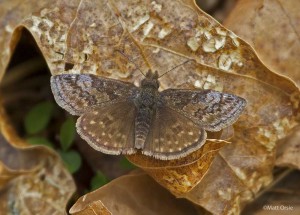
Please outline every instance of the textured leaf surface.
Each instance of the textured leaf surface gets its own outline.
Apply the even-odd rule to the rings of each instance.
[[[259,1],[243,0],[238,2],[236,7],[225,21],[225,25],[252,45],[256,50],[263,61],[274,71],[280,74],[282,74],[292,79],[299,85],[300,83],[300,75],[299,71],[300,63],[299,59],[300,49],[300,30],[299,26],[300,16],[299,14],[300,2],[296,0],[289,1],[279,0],[274,1],[270,0],[264,1]]]
[[[146,174],[141,172],[135,172],[117,179],[95,191],[87,194],[78,199],[77,201],[70,210],[70,214],[83,215],[110,214],[119,215],[117,214],[128,215],[151,214],[164,215],[166,214],[183,215],[187,214],[192,215],[196,215],[196,209],[191,205],[182,199],[177,199],[159,185],[150,177]]]
[[[299,71],[300,61],[299,62],[300,48],[299,27],[300,17],[298,11],[300,8],[300,1],[283,1],[279,0],[275,1],[252,1],[244,0],[239,2],[225,22],[226,27],[227,26],[242,37],[254,47],[263,61],[276,72],[291,78],[299,87],[300,81],[300,75]],[[277,158],[276,165],[283,166],[294,167],[299,168],[299,149],[298,145],[299,133],[299,125],[291,134],[280,142],[277,154]],[[295,108],[299,108],[299,94],[291,94],[291,100],[294,101]]]
[[[272,182],[272,171],[274,164],[276,142],[285,136],[297,124],[296,116],[299,112],[299,89],[290,79],[273,72],[263,65],[249,45],[197,8],[192,0],[143,1],[101,1],[84,0],[80,1],[40,1],[34,5],[0,2],[0,51],[0,71],[2,76],[21,32],[15,28],[20,24],[24,25],[33,35],[47,62],[52,74],[67,73],[88,73],[128,81],[137,85],[143,76],[137,68],[146,71],[150,68],[162,74],[189,59],[193,60],[171,71],[160,79],[162,89],[172,88],[211,89],[237,95],[246,99],[248,104],[245,112],[234,125],[234,134],[230,144],[226,144],[221,150],[220,145],[224,141],[209,140],[204,147],[187,158],[166,164],[140,155],[135,155],[131,160],[146,171],[157,181],[177,196],[184,197],[214,214],[238,213],[245,204],[253,199],[256,193]],[[102,202],[107,208],[109,203]],[[201,158],[207,161],[202,162]]]

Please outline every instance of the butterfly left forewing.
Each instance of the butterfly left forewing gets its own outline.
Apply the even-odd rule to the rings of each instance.
[[[152,156],[158,159],[167,160],[175,159],[183,157],[192,152],[200,148],[205,142],[206,138],[206,134],[205,130],[201,128],[188,118],[181,114],[167,107],[158,107],[154,116],[153,123],[147,139],[143,150],[143,154],[147,155]]]
[[[161,92],[161,98],[166,105],[177,112],[182,114],[191,119],[195,123],[206,130],[211,131],[219,131],[224,128],[230,125],[236,121],[244,109],[246,105],[246,100],[242,98],[232,94],[222,93],[217,91],[209,90],[185,90],[169,89]]]
[[[80,115],[93,107],[98,106],[104,106],[118,102],[125,101],[139,89],[132,84],[125,82],[107,78],[101,77],[95,75],[89,74],[62,74],[60,75],[56,75],[51,77],[51,88],[54,95],[55,100],[61,107],[65,109],[70,113],[74,115]]]
[[[91,146],[96,150],[108,154],[112,154],[116,155],[121,154],[131,154],[135,152],[134,143],[134,122],[136,111],[134,104],[130,101],[126,101],[103,107],[97,107],[88,112],[85,113],[78,119],[76,124],[77,130],[81,137]]]

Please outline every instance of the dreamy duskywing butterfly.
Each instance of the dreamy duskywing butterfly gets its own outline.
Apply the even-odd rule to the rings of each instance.
[[[143,154],[159,159],[168,160],[183,157],[200,148],[206,141],[206,131],[218,131],[235,122],[247,103],[243,98],[233,95],[210,90],[199,90],[169,89],[159,92],[158,73],[149,71],[141,82],[141,86],[137,87],[130,83],[88,74],[66,74],[51,76],[51,86],[56,102],[73,115],[79,115],[76,126],[79,134],[85,140],[96,150],[109,154],[134,154],[139,148]]]

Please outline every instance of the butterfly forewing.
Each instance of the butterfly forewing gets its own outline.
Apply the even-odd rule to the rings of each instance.
[[[191,120],[183,115],[167,107],[158,107],[155,114],[149,136],[145,144],[144,148],[142,152],[147,155],[153,156],[156,158],[166,160],[174,159],[186,156],[188,154],[198,149],[205,143],[206,135],[205,130],[201,128]]]
[[[96,106],[103,106],[126,100],[138,90],[133,84],[111,79],[101,77],[89,74],[62,74],[62,75],[51,76],[51,86],[55,99],[58,104],[69,112],[74,115],[80,115],[86,111]]]
[[[201,90],[203,91],[189,90],[169,89],[161,92],[161,97],[163,101],[167,106],[181,114],[182,114],[189,118],[195,123],[206,130],[211,131],[218,131],[228,126],[236,121],[239,116],[246,106],[246,102],[243,98],[233,95],[210,90]]]
[[[136,113],[135,105],[130,101],[117,103],[104,107],[99,107],[92,110],[83,114],[78,120],[76,126],[78,132],[82,138],[86,141],[96,150],[109,154],[131,154],[135,152],[134,143],[134,121]]]

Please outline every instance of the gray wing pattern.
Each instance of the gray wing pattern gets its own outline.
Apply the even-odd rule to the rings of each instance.
[[[133,93],[139,89],[133,85],[133,84],[116,80],[101,77],[89,74],[64,74],[60,75],[56,75],[51,77],[51,88],[55,99],[58,104],[69,112],[74,115],[80,115],[86,111],[96,106],[104,106],[110,104],[127,100]]]
[[[240,97],[230,94],[209,90],[188,90],[168,89],[160,93],[162,99],[167,106],[191,119],[195,123],[206,130],[211,131],[218,131],[226,127],[235,122],[244,109],[246,105],[246,100]]]

